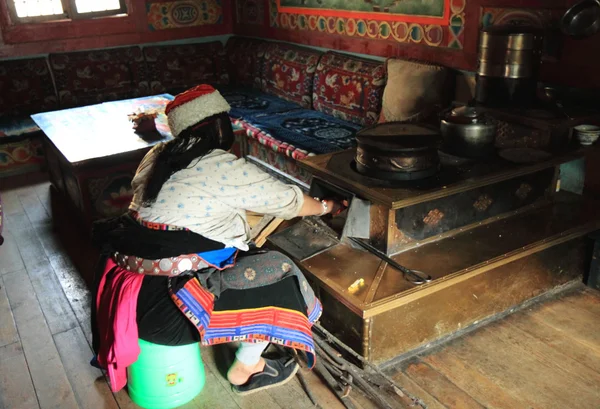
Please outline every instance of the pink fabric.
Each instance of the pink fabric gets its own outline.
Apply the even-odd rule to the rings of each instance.
[[[140,350],[138,342],[138,331],[136,317],[137,301],[144,275],[128,271],[116,265],[113,260],[109,259],[106,264],[104,272],[100,282],[96,301],[97,311],[97,322],[100,340],[100,347],[98,353],[98,363],[108,371],[112,391],[116,392],[122,389],[127,383],[127,375],[126,368],[137,360]]]

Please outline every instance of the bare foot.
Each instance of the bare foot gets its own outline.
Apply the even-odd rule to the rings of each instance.
[[[249,366],[242,363],[236,359],[233,364],[228,371],[227,376],[230,383],[234,385],[244,385],[253,374],[264,371],[265,361],[262,357],[257,364],[253,366]]]

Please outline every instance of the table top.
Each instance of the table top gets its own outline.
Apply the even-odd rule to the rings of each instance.
[[[71,164],[75,165],[95,159],[138,151],[143,151],[160,142],[167,141],[172,139],[164,109],[167,103],[175,97],[169,94],[157,95],[125,100],[107,102],[99,104],[36,114],[31,117],[47,137]],[[128,119],[128,115],[139,110],[156,110],[160,112],[155,121],[157,133],[143,135],[136,133],[132,126],[132,122]]]

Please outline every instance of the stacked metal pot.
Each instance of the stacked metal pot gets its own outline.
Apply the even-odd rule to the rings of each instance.
[[[505,26],[493,26],[483,29],[481,33],[478,59],[477,82],[475,99],[481,105],[501,107],[529,105],[535,98],[541,54],[542,35],[536,28]]]

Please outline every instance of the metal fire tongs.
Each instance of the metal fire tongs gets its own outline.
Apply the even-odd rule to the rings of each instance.
[[[428,283],[432,281],[432,277],[426,273],[416,270],[409,269],[401,265],[389,257],[384,253],[380,251],[368,243],[361,239],[353,238],[347,238],[355,243],[359,245],[368,251],[373,253],[386,262],[391,266],[397,269],[403,273],[406,280],[413,284],[418,285]]]
[[[374,254],[390,265],[403,273],[405,280],[415,285],[421,285],[432,281],[432,277],[423,272],[409,269],[401,265],[376,248],[369,244],[368,241],[370,234],[369,228],[370,224],[370,202],[351,195],[350,205],[342,234],[342,240],[349,240],[351,244],[355,243],[364,249]]]

